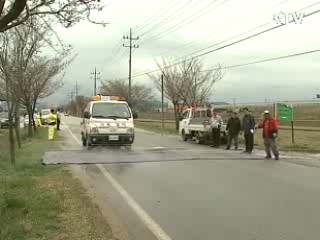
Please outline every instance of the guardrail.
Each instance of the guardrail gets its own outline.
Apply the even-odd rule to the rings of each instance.
[[[318,127],[298,126],[294,126],[294,130],[297,131],[305,131],[316,132],[320,132],[320,128]],[[161,120],[147,119],[135,119],[136,122],[142,122],[157,123],[161,124]],[[280,130],[291,130],[291,126],[288,126],[280,125]],[[175,124],[175,121],[173,120],[164,120],[164,123]],[[318,121],[316,120],[308,120],[311,121]],[[304,119],[303,121],[305,121]]]

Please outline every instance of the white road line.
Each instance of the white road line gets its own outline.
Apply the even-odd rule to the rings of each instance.
[[[95,164],[100,170],[104,176],[112,185],[118,192],[132,209],[151,232],[160,240],[172,240],[172,238],[162,229],[160,225],[155,222],[151,217],[129,194],[112,176],[108,171],[99,164]],[[81,143],[79,139],[75,136],[67,125],[67,124],[63,123],[66,129],[78,144],[81,145]]]

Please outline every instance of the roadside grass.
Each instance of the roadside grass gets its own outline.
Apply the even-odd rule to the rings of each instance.
[[[157,133],[161,133],[162,131],[162,127],[161,123],[157,122],[144,122],[136,121],[135,124],[136,127],[139,128],[143,129]],[[175,124],[173,123],[165,123],[164,126],[164,134],[169,135],[173,135],[178,134],[178,132],[175,128]]]
[[[22,149],[17,151],[16,167],[11,167],[9,159],[7,133],[3,131],[0,132],[0,232],[0,240],[35,240],[50,239],[57,240],[78,239],[82,240],[95,239],[112,239],[111,229],[107,224],[97,207],[92,203],[79,182],[73,178],[67,167],[61,166],[42,166],[40,162],[42,156],[45,151],[59,149],[59,138],[52,142],[47,141],[47,133],[46,129],[40,129],[31,141],[24,141]]]
[[[291,135],[291,130],[280,130],[278,139],[280,150],[285,151],[307,152],[310,153],[320,153],[320,131],[302,131],[298,130],[294,132],[295,142],[296,143],[292,144]],[[157,122],[141,122],[135,121],[135,127],[140,128],[157,133],[161,133],[161,123]],[[259,149],[264,149],[263,141],[262,136],[262,130],[258,129],[255,134],[255,147]],[[166,134],[174,134],[178,135],[178,133],[175,129],[175,125],[172,123],[165,123],[165,127],[164,132]],[[239,143],[243,145],[244,141],[242,135],[239,139]]]

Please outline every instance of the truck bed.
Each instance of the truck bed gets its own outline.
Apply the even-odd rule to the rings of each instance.
[[[197,117],[192,119],[191,118],[189,125],[189,129],[193,131],[207,132],[212,130],[211,129],[210,127],[203,127],[205,126],[203,124],[206,120],[210,122],[210,118],[206,117]],[[226,130],[226,125],[224,122],[221,127],[221,132],[225,132]]]
[[[198,117],[191,119],[189,125],[189,129],[193,131],[195,131],[206,132],[210,130],[210,127],[204,127],[203,123],[207,120],[208,121],[210,121],[210,118],[206,117]]]

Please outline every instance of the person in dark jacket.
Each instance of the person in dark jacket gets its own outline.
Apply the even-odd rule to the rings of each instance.
[[[263,136],[266,154],[266,159],[271,159],[271,150],[275,158],[275,160],[279,160],[279,153],[277,145],[277,141],[276,141],[278,133],[278,123],[276,119],[272,117],[268,110],[267,110],[265,111],[264,112],[264,118],[263,122],[258,125],[258,128],[262,128],[263,130]]]
[[[254,117],[251,115],[247,107],[242,110],[244,111],[244,115],[242,123],[242,130],[244,134],[245,142],[245,150],[244,152],[248,153],[252,153],[253,149],[254,141],[254,137],[255,121]]]
[[[238,136],[241,130],[241,122],[239,118],[238,117],[236,112],[232,112],[231,115],[231,116],[228,120],[227,124],[226,129],[228,132],[227,145],[226,149],[229,150],[231,146],[232,140],[234,140],[235,150],[239,149],[238,148]]]

